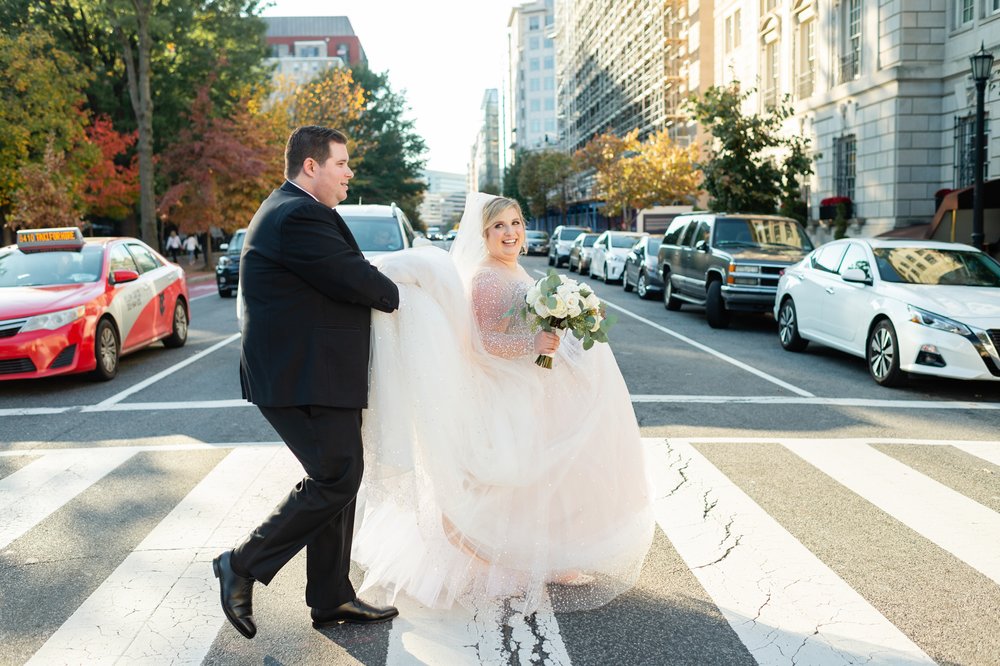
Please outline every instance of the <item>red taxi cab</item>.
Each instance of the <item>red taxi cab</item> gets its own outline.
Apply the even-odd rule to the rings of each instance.
[[[16,245],[0,248],[0,381],[93,371],[95,378],[108,381],[117,375],[120,356],[162,340],[165,347],[181,347],[186,343],[189,319],[188,294],[184,271],[136,238],[84,238],[77,227],[18,231]]]

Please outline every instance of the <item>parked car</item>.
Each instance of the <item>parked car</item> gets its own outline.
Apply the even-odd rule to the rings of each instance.
[[[187,340],[189,321],[188,294],[184,270],[135,237],[85,238],[77,227],[17,231],[17,244],[0,248],[0,380],[37,378],[64,374],[90,372],[97,380],[111,380],[118,374],[120,357],[160,341],[168,348],[182,347]]]
[[[626,257],[622,277],[624,291],[629,292],[635,289],[640,298],[647,299],[662,291],[663,285],[657,270],[657,257],[662,238],[658,236],[644,235],[635,243]]]
[[[714,213],[692,213],[677,216],[666,230],[658,253],[657,270],[664,284],[663,299],[667,310],[678,310],[685,303],[704,306],[708,324],[714,328],[728,327],[732,311],[767,312],[772,310],[779,276],[785,268],[799,261],[814,248],[801,225],[792,218],[765,215]]]
[[[525,232],[526,242],[526,251],[528,255],[548,255],[550,247],[550,238],[548,232],[537,230],[528,230]]]
[[[571,244],[581,233],[589,233],[592,231],[589,227],[577,226],[569,226],[559,225],[553,231],[550,241],[550,246],[548,254],[548,264],[551,266],[560,266],[564,263],[568,263]]]
[[[1000,263],[971,246],[933,241],[872,239],[842,239],[821,246],[801,262],[785,271],[779,282],[774,308],[780,344],[788,351],[803,351],[811,340],[865,359],[872,378],[882,386],[897,386],[911,373],[966,379],[1000,381]]]
[[[219,247],[222,253],[219,257],[215,268],[218,292],[221,298],[233,295],[239,284],[239,273],[240,257],[247,229],[243,228],[236,231],[228,243],[224,243]]]
[[[347,224],[364,255],[369,258],[389,252],[397,251],[411,247],[416,236],[411,224],[403,211],[396,204],[382,205],[376,204],[354,205],[340,204],[335,209]]]
[[[602,279],[606,283],[617,281],[623,274],[625,258],[637,240],[643,236],[641,233],[609,230],[604,232],[599,236],[594,245],[588,270],[590,277]]]
[[[578,235],[571,245],[570,252],[568,259],[568,267],[570,271],[578,271],[581,275],[589,269],[593,247],[599,235],[594,233],[583,233]]]

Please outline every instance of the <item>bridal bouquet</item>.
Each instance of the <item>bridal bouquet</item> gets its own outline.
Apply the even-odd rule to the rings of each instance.
[[[512,314],[516,313],[529,322],[532,330],[543,330],[550,332],[557,330],[568,330],[581,341],[584,349],[588,350],[597,342],[608,343],[608,331],[618,318],[613,315],[606,315],[604,305],[593,291],[587,285],[550,270],[547,276],[541,278],[528,290],[522,303],[515,303],[511,310]],[[536,357],[535,364],[545,368],[552,369],[552,357],[544,354]]]

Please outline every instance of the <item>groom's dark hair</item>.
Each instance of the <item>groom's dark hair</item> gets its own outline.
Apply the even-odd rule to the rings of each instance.
[[[285,177],[289,180],[296,178],[300,173],[305,159],[312,158],[322,166],[330,156],[330,142],[347,145],[347,136],[336,129],[320,126],[303,126],[294,130],[289,137],[285,151]]]

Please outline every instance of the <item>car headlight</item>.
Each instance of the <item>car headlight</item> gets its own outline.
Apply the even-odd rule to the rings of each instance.
[[[66,310],[39,315],[29,318],[19,332],[27,332],[35,330],[55,330],[71,323],[84,316],[85,308],[81,305]]]
[[[914,323],[949,332],[964,336],[971,335],[970,329],[965,325],[959,322],[943,316],[909,305],[907,307],[910,314],[909,320]]]
[[[230,258],[226,256],[223,256],[218,259],[217,270],[226,269],[230,263]]]

